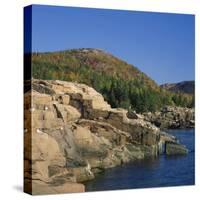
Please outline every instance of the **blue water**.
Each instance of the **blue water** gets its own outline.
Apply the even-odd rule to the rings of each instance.
[[[195,181],[194,178],[194,144],[195,138],[194,133],[194,129],[188,129],[184,130],[171,130],[165,131],[177,137],[182,144],[186,145],[190,152],[185,156],[170,156],[162,155],[155,159],[148,159],[137,161],[117,167],[110,169],[105,170],[105,172],[99,175],[93,180],[85,183],[86,191],[91,191],[114,190],[121,189],[144,188],[172,186],[189,185],[193,185]]]

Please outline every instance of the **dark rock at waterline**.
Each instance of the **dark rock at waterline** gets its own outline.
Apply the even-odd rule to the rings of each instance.
[[[166,142],[166,154],[169,155],[186,155],[188,153],[188,149],[183,145],[172,142]]]

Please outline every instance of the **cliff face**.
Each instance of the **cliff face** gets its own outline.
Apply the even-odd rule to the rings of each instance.
[[[177,154],[187,153],[187,150],[177,142],[175,138],[162,132],[156,126],[145,120],[143,116],[136,113],[131,113],[123,109],[114,109],[106,102],[102,96],[92,88],[82,84],[60,81],[47,81],[34,79],[31,84],[33,90],[25,92],[25,99],[24,103],[25,111],[25,153],[24,157],[25,181],[25,190],[34,194],[45,194],[71,192],[84,192],[84,186],[81,182],[95,178],[95,174],[100,172],[108,168],[139,159],[143,159],[146,157],[157,156],[165,150],[165,146],[172,155],[169,144],[173,144]]]

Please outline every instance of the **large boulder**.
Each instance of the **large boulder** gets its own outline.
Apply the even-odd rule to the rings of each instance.
[[[32,179],[37,179],[44,180],[44,182],[48,181],[49,177],[49,173],[48,168],[49,166],[56,165],[60,167],[64,167],[65,165],[65,159],[63,155],[61,153],[58,144],[54,138],[53,138],[49,135],[43,132],[34,132],[31,137],[32,146],[31,153],[31,158],[28,159],[33,161],[32,162],[32,171],[35,173],[32,173]]]
[[[64,156],[60,150],[59,146],[55,139],[48,134],[41,131],[39,132],[25,133],[25,139],[24,137],[25,145],[24,167],[25,181],[25,191],[34,194],[50,194],[55,193],[78,192],[84,192],[84,186],[75,182],[76,179],[71,177],[70,172],[65,168],[66,160]],[[62,178],[61,180],[60,175]]]

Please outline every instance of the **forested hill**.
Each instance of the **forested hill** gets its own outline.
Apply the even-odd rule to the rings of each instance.
[[[32,53],[32,68],[33,78],[42,79],[56,79],[84,83],[93,87],[103,95],[106,100],[110,103],[112,107],[132,108],[138,112],[155,111],[166,105],[174,105],[186,107],[194,107],[194,100],[193,95],[181,94],[176,94],[161,88],[149,77],[137,68],[102,50],[87,48],[77,49],[64,51],[44,53]]]
[[[33,54],[33,60],[34,64],[40,63],[42,62],[46,63],[50,63],[54,65],[53,69],[49,71],[49,67],[46,71],[42,70],[44,77],[48,78],[52,78],[53,73],[51,73],[56,71],[55,64],[58,68],[58,76],[65,74],[64,69],[69,69],[72,73],[67,75],[69,80],[70,76],[74,80],[73,73],[77,74],[77,70],[79,71],[80,69],[84,70],[93,70],[101,74],[105,74],[116,78],[120,78],[125,80],[129,80],[136,79],[141,81],[150,86],[158,89],[158,85],[149,77],[134,66],[129,64],[122,60],[102,50],[98,49],[86,48],[80,49],[75,49],[64,51],[49,53]],[[81,82],[83,81],[82,77],[76,77],[77,81]]]

